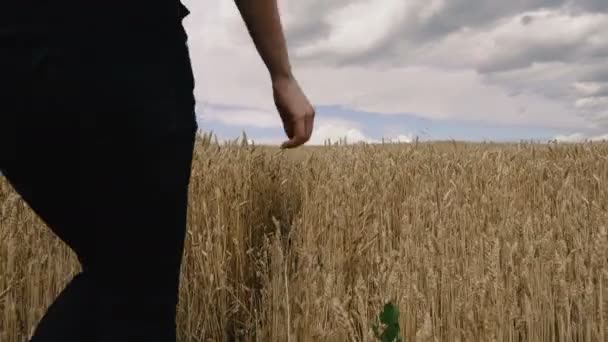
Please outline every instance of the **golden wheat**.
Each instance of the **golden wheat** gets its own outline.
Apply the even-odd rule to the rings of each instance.
[[[178,317],[179,341],[374,341],[371,327],[386,301],[392,300],[400,306],[403,341],[608,341],[608,144],[567,145],[434,143],[430,144],[331,146],[283,152],[270,148],[243,145],[219,146],[207,135],[199,139],[194,159],[189,208],[189,226]],[[24,342],[50,302],[77,268],[76,258],[47,231],[5,181],[0,182],[0,342]]]

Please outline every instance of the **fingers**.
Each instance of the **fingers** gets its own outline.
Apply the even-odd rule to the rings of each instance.
[[[306,131],[306,116],[298,118],[295,122],[290,123],[293,125],[294,136],[290,139],[282,144],[280,148],[286,149],[298,147],[308,141],[309,137]]]
[[[316,114],[315,111],[314,107],[311,112],[311,114],[306,116],[306,134],[309,140],[311,136],[312,136],[314,123],[314,119]]]
[[[314,108],[311,108],[305,115],[298,118],[291,124],[293,125],[291,131],[295,134],[290,139],[282,144],[280,148],[294,148],[304,144],[309,141],[313,131],[315,112]]]
[[[290,117],[285,109],[281,108],[279,108],[279,110],[283,123],[284,130],[288,138],[291,139],[294,137],[294,124],[295,123],[291,122]]]
[[[275,102],[277,108],[282,119],[285,132],[289,140],[282,143],[281,148],[295,148],[309,141],[313,131],[313,126],[315,114],[315,110],[308,101],[295,81],[290,82],[292,83],[273,85]]]

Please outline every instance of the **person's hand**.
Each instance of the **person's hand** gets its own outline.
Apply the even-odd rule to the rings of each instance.
[[[272,83],[275,104],[282,120],[285,132],[289,140],[282,143],[281,148],[295,148],[309,141],[313,131],[313,126],[315,115],[315,110],[301,89],[296,80],[292,77],[274,79]]]

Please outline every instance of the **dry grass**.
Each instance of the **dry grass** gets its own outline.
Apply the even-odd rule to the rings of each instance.
[[[374,341],[370,326],[386,301],[393,299],[400,307],[403,341],[608,341],[608,144],[567,145],[423,144],[384,146],[336,146],[283,153],[270,148],[215,146],[206,138],[199,141],[193,169],[188,237],[179,312],[180,341]],[[0,342],[23,341],[56,293],[77,269],[74,257],[49,234],[5,182],[0,183]]]

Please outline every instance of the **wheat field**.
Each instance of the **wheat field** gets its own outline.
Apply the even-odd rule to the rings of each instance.
[[[286,151],[244,144],[218,145],[207,135],[198,138],[190,190],[189,224],[178,313],[179,341],[378,341],[371,330],[385,304],[391,302],[399,309],[399,329],[404,341],[608,341],[608,143],[562,144],[421,143],[386,145],[338,145]],[[71,276],[79,270],[75,257],[44,228],[38,219],[4,181],[0,179],[0,342],[25,342],[46,307]]]

